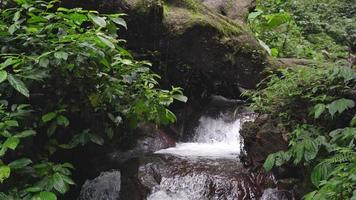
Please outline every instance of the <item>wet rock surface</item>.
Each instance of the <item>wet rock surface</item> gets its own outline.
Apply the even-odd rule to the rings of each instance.
[[[82,187],[78,200],[120,200],[119,196],[121,187],[121,175],[119,171],[113,171],[109,172],[105,172],[101,173],[98,177],[92,180],[87,180],[83,186]]]
[[[222,159],[219,160],[199,159],[194,160],[176,157],[171,155],[152,155],[132,161],[135,165],[131,164],[126,166],[126,170],[137,168],[136,174],[129,176],[131,183],[137,183],[132,189],[140,191],[144,190],[146,192],[143,196],[138,197],[131,192],[127,192],[125,199],[150,199],[154,200],[161,199],[165,196],[170,197],[166,199],[180,198],[185,200],[196,199],[243,199],[247,200],[252,199],[258,199],[263,195],[263,190],[276,184],[272,176],[261,173],[251,173],[240,164],[238,160]]]

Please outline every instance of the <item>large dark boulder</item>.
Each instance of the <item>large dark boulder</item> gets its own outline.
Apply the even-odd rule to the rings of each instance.
[[[127,13],[128,30],[122,30],[120,36],[127,39],[129,49],[136,53],[136,57],[150,60],[155,63],[153,69],[162,76],[162,86],[174,85],[184,87],[186,95],[192,99],[199,99],[214,94],[219,94],[231,98],[238,97],[240,93],[239,88],[254,88],[261,79],[261,73],[270,63],[267,53],[260,45],[244,22],[249,10],[254,7],[254,0],[153,0],[127,0],[75,1],[63,0],[65,6],[80,6],[105,12],[112,13],[122,12]]]

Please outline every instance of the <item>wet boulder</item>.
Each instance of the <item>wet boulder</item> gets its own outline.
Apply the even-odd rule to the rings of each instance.
[[[82,187],[78,200],[119,200],[120,198],[119,193],[120,195],[121,183],[121,175],[119,171],[113,171],[109,172],[104,172],[99,175],[99,176],[92,180],[87,180],[83,186]]]

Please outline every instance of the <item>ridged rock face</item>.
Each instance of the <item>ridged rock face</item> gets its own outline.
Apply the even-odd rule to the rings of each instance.
[[[68,2],[66,6],[80,6],[93,8],[106,12],[127,12],[128,31],[122,30],[121,36],[127,39],[129,48],[136,53],[136,57],[140,59],[147,59],[153,62],[153,69],[162,76],[162,86],[174,85],[183,87],[190,100],[208,96],[212,94],[218,94],[231,98],[238,97],[240,92],[239,87],[246,88],[254,88],[261,79],[261,73],[270,63],[265,51],[254,37],[244,22],[249,10],[254,7],[254,0],[248,0],[126,0],[76,1],[63,0]]]
[[[82,187],[78,200],[119,200],[120,191],[121,185],[121,175],[119,171],[113,171],[111,172],[105,172],[101,173],[98,177],[92,180],[88,181],[86,181],[84,185]]]

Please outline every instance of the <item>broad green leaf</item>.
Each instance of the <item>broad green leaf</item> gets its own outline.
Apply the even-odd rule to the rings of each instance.
[[[107,46],[113,49],[115,48],[115,45],[109,40],[101,36],[98,36],[98,37],[100,40],[102,42]]]
[[[55,118],[57,115],[58,114],[54,112],[50,112],[42,116],[42,118],[41,118],[43,122],[48,122]]]
[[[299,164],[302,159],[304,155],[304,146],[302,142],[301,144],[297,144],[293,150],[293,152],[295,156],[295,158],[293,162],[295,165]]]
[[[285,12],[280,12],[282,13],[276,13],[268,15],[265,16],[268,22],[267,21],[267,26],[270,28],[274,28],[286,23],[290,21],[291,21],[291,16],[290,14]]]
[[[0,70],[0,83],[1,83],[7,79],[7,72],[3,70]]]
[[[127,29],[127,25],[125,20],[121,18],[117,17],[115,17],[111,18],[112,21],[117,24],[122,26]]]
[[[319,150],[318,145],[313,139],[307,138],[309,139],[304,139],[304,143],[303,141],[304,147],[304,157],[306,161],[309,161],[313,159],[317,156]]]
[[[173,98],[177,100],[185,103],[186,101],[187,103],[188,98],[185,96],[181,94],[177,94],[173,95]]]
[[[354,116],[350,123],[351,128],[352,127],[355,127],[356,125],[356,116]]]
[[[39,194],[41,200],[57,200],[57,198],[55,194],[51,192],[44,191]]]
[[[8,120],[4,122],[6,126],[11,127],[18,127],[19,125],[17,121],[15,120]]]
[[[251,12],[248,16],[248,20],[251,21],[252,21],[262,14],[263,14],[263,11],[261,10],[256,10],[255,12]]]
[[[330,165],[326,163],[321,163],[314,167],[314,168],[311,174],[311,182],[317,187],[319,186],[320,182],[320,181],[325,180],[330,176],[331,169],[332,169]]]
[[[3,145],[3,147],[9,148],[10,149],[15,150],[18,145],[20,141],[21,140],[15,137],[9,137],[11,138],[7,138]]]
[[[13,136],[16,138],[23,138],[31,136],[36,135],[36,132],[33,130],[27,130],[23,131]]]
[[[59,193],[63,194],[67,192],[68,188],[68,187],[64,181],[62,177],[59,173],[55,173],[52,178],[53,178],[54,186],[54,187]]]
[[[19,159],[8,164],[8,166],[12,169],[20,169],[27,166],[33,162],[30,159],[26,158],[21,158],[23,159]]]
[[[95,143],[99,145],[103,145],[104,143],[104,139],[101,137],[95,134],[89,134],[90,142],[91,140],[94,144]]]
[[[342,98],[334,101],[330,104],[327,106],[329,110],[329,114],[330,112],[331,116],[333,116],[338,112],[340,114],[344,112],[346,110],[355,106],[355,102],[353,100],[347,99]]]
[[[105,28],[107,24],[104,18],[102,17],[91,14],[88,15],[88,16],[93,22],[95,24],[99,26],[104,28],[104,26]]]
[[[40,66],[45,68],[48,67],[49,63],[50,63],[48,58],[44,57],[42,58],[40,58],[39,63]]]
[[[314,106],[314,118],[317,119],[319,118],[322,113],[326,110],[326,105],[324,104],[318,104]]]
[[[58,59],[67,60],[68,58],[68,53],[61,51],[56,52],[54,53],[54,57]]]
[[[29,91],[26,87],[25,85],[21,80],[10,74],[8,74],[8,80],[11,86],[20,93],[27,97],[29,97]]]
[[[268,155],[268,156],[263,165],[263,166],[266,171],[270,171],[273,167],[275,163],[275,155],[273,154],[272,154]]]
[[[9,166],[3,165],[5,166],[0,166],[0,183],[3,183],[3,181],[10,177],[11,170]]]
[[[57,124],[62,126],[67,127],[69,125],[69,121],[68,118],[62,115],[59,115],[57,118]]]
[[[69,177],[65,175],[61,174],[61,176],[64,182],[70,185],[75,185],[75,182]]]

